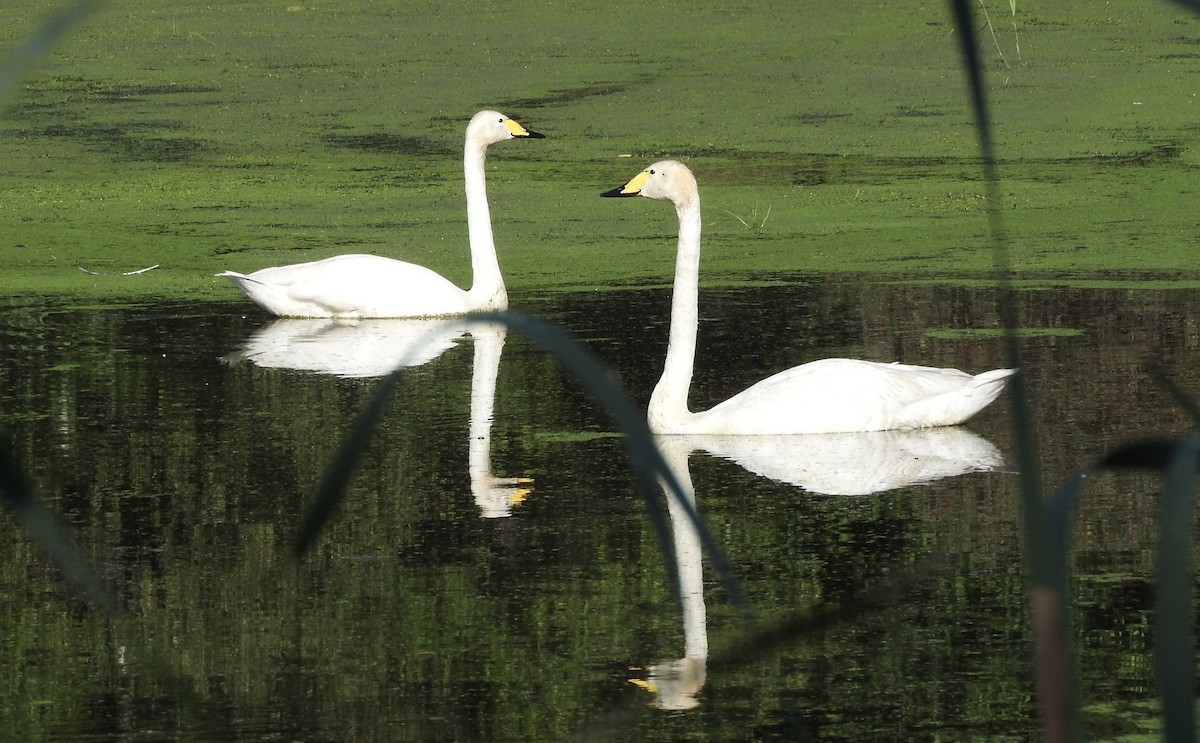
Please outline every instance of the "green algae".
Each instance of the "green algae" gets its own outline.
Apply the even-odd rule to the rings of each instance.
[[[931,328],[923,331],[923,335],[927,337],[945,340],[953,340],[971,338],[977,339],[1003,337],[1006,333],[1005,329],[993,328]],[[1077,337],[1083,335],[1085,331],[1078,328],[1054,327],[1021,327],[1016,331],[1018,336],[1024,338],[1057,337]]]
[[[596,197],[657,158],[684,158],[698,174],[705,208],[705,281],[724,284],[816,273],[963,280],[986,276],[993,259],[975,140],[948,16],[942,6],[910,2],[879,9],[861,5],[763,8],[707,0],[680,6],[596,6],[491,2],[467,6],[423,5],[401,10],[369,3],[164,5],[134,0],[106,4],[55,50],[4,109],[0,129],[0,292],[62,294],[111,301],[169,298],[240,298],[215,272],[253,269],[347,252],[374,252],[426,264],[464,286],[470,280],[459,150],[465,121],[480,107],[497,107],[547,135],[547,140],[508,142],[489,154],[489,191],[497,243],[509,286],[515,293],[666,282],[672,267],[674,216],[662,204],[605,202]],[[1195,184],[1200,32],[1191,18],[1166,3],[1126,9],[1086,4],[1016,17],[1022,51],[985,49],[1013,271],[1024,281],[1140,281],[1152,275],[1183,282],[1200,280]],[[9,47],[39,27],[39,5],[21,0],[0,9],[0,44]]]

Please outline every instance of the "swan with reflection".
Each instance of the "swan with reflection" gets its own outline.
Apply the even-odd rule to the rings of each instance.
[[[543,137],[501,113],[487,110],[476,113],[466,129],[464,160],[469,241],[472,267],[472,287],[465,291],[429,268],[408,262],[367,254],[348,254],[300,264],[267,268],[246,275],[229,270],[216,275],[229,279],[252,300],[276,316],[314,318],[378,318],[459,316],[478,311],[507,309],[507,294],[495,249],[486,192],[485,162],[488,146],[511,139]]]
[[[649,166],[622,187],[602,193],[610,197],[639,196],[672,202],[677,214],[679,231],[668,348],[663,373],[652,394],[647,413],[651,430],[657,433],[742,435],[838,433],[960,425],[992,402],[1000,393],[1015,370],[999,369],[975,375],[952,369],[846,359],[826,359],[805,364],[774,374],[704,412],[692,413],[688,408],[688,395],[694,367],[698,321],[698,286],[701,222],[699,193],[694,176],[683,163],[667,160]]]
[[[503,325],[427,319],[327,320],[278,319],[255,332],[239,350],[222,357],[226,363],[249,363],[265,368],[290,369],[349,378],[365,378],[382,376],[401,366],[414,367],[428,363],[456,345],[461,337],[470,334],[474,345],[469,423],[468,466],[472,495],[484,518],[505,517],[530,494],[532,479],[495,476],[491,464],[491,431],[498,374],[507,331]]]

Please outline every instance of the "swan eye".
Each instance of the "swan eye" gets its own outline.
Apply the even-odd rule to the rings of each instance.
[[[653,169],[651,169],[647,172],[652,175],[656,174],[656,171]]]

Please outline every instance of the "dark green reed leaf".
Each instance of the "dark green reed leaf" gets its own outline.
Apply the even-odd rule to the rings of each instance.
[[[34,496],[32,488],[21,467],[6,448],[0,446],[0,504],[9,511],[33,541],[45,550],[67,579],[89,603],[111,617],[115,614],[115,604],[107,591],[68,539],[63,528]]]
[[[1192,397],[1184,392],[1167,374],[1160,364],[1156,362],[1148,364],[1148,372],[1156,382],[1160,384],[1192,419],[1195,425],[1200,426],[1200,407]]]
[[[320,532],[332,517],[344,498],[346,490],[359,460],[367,448],[371,437],[388,404],[400,378],[405,371],[410,359],[419,354],[425,343],[416,343],[400,361],[396,369],[384,376],[365,407],[361,410],[338,447],[333,460],[326,469],[315,498],[307,510],[295,542],[294,551],[296,556],[303,555],[311,546]],[[440,335],[445,326],[439,325],[427,330],[426,337],[431,341]]]
[[[1125,444],[1106,454],[1096,465],[1096,469],[1144,469],[1165,470],[1180,442],[1172,439],[1155,439]]]
[[[1160,694],[1163,701],[1164,741],[1195,741],[1194,684],[1194,649],[1192,637],[1191,609],[1193,601],[1192,535],[1197,472],[1200,467],[1200,434],[1179,440],[1159,439],[1126,444],[1108,453],[1092,467],[1081,471],[1059,488],[1047,502],[1046,511],[1050,540],[1054,547],[1054,582],[1066,606],[1069,545],[1069,521],[1085,485],[1103,470],[1132,469],[1162,470],[1165,477],[1161,500],[1156,558],[1155,625],[1155,652]]]
[[[1065,556],[1051,542],[1049,524],[1043,503],[1038,451],[1022,372],[1014,375],[1009,386],[1019,472],[1025,568],[1028,576],[1036,650],[1034,660],[1044,737],[1052,741],[1075,740],[1080,729],[1069,643],[1066,635]],[[950,0],[950,8],[968,83],[987,196],[987,208],[999,294],[1000,324],[1005,330],[1008,365],[1021,370],[1020,323],[1014,297],[1008,241],[1000,208],[1001,194],[973,11],[974,3],[968,0]]]
[[[551,354],[574,374],[600,403],[624,437],[637,488],[647,507],[675,594],[680,599],[679,581],[668,517],[659,496],[660,481],[670,497],[677,500],[697,530],[703,547],[735,605],[747,623],[753,624],[751,613],[724,555],[683,491],[680,483],[657,448],[643,414],[634,407],[611,371],[582,346],[552,324],[515,312],[504,312],[464,318],[447,322],[461,324],[468,332],[472,325],[499,323],[522,334]],[[403,359],[399,366],[384,378],[343,439],[318,488],[317,495],[306,514],[295,543],[295,553],[298,557],[307,551],[343,500],[351,477],[405,369]],[[435,329],[429,332],[431,338],[440,333]]]
[[[1070,539],[1070,521],[1083,490],[1096,476],[1106,470],[1141,469],[1165,471],[1178,454],[1182,442],[1171,439],[1155,439],[1125,444],[1107,453],[1093,465],[1078,472],[1055,490],[1046,502],[1044,510],[1049,541],[1053,548],[1053,584],[1057,586],[1059,594],[1066,599],[1068,561]]]
[[[92,0],[81,0],[60,10],[54,14],[33,34],[14,47],[10,55],[0,66],[0,103],[6,102],[14,89],[39,61],[56,46],[67,33],[95,10],[99,3]]]
[[[962,0],[950,0],[949,5],[963,61],[963,69],[967,76],[972,110],[986,178],[990,182],[995,181],[995,161],[990,126],[990,121],[983,80],[982,66],[978,51],[973,8],[973,3]]]
[[[1200,435],[1192,435],[1177,444],[1167,467],[1160,509],[1156,567],[1155,616],[1155,652],[1160,691],[1163,701],[1164,741],[1195,741],[1195,666],[1191,624],[1193,595],[1192,538],[1197,471],[1200,466]]]
[[[1176,4],[1181,6],[1189,10],[1198,15],[1200,15],[1200,0],[1171,0]]]
[[[697,531],[703,548],[743,620],[752,627],[755,623],[749,605],[743,595],[726,558],[683,490],[679,481],[661,454],[647,425],[644,413],[634,406],[612,372],[590,352],[553,324],[516,312],[510,311],[469,319],[473,322],[498,321],[519,332],[551,354],[574,374],[600,403],[625,439],[626,450],[632,464],[638,489],[649,512],[677,595],[680,599],[677,567],[669,529],[669,519],[659,501],[657,485],[661,482],[669,497],[675,499]]]
[[[1010,367],[1020,369],[1022,364],[1020,350],[1020,323],[1013,295],[1007,237],[999,205],[1001,201],[989,112],[984,83],[972,3],[967,0],[950,0],[950,8],[961,52],[963,69],[966,74],[987,194],[989,222],[993,246],[993,261],[999,285],[999,312],[1001,325],[1006,331],[1007,362]],[[1010,380],[1009,391],[1013,415],[1022,501],[1023,529],[1026,540],[1026,568],[1033,586],[1046,586],[1053,582],[1053,550],[1048,542],[1042,517],[1039,460],[1023,375],[1018,373]]]
[[[75,590],[90,606],[103,613],[113,634],[124,639],[122,643],[130,665],[144,669],[150,677],[170,685],[173,701],[196,720],[200,720],[208,739],[227,739],[229,734],[224,714],[197,693],[195,680],[178,670],[178,647],[160,642],[127,616],[119,614],[116,601],[69,540],[63,527],[34,495],[29,482],[19,464],[5,447],[0,446],[0,505],[10,513],[34,543],[44,549]]]

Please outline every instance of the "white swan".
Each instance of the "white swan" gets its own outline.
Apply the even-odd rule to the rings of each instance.
[[[999,369],[975,375],[952,369],[881,363],[849,359],[827,359],[804,364],[775,374],[704,412],[692,413],[687,405],[695,354],[698,317],[697,306],[701,224],[699,192],[693,174],[684,164],[669,160],[655,163],[631,179],[624,187],[604,192],[603,196],[640,196],[672,202],[677,212],[679,232],[668,349],[663,373],[653,392],[648,409],[648,423],[654,433],[769,434],[857,432],[958,425],[995,400],[1015,370]]]
[[[507,308],[507,295],[496,255],[487,200],[484,166],[487,148],[492,144],[517,137],[543,137],[499,112],[484,110],[474,116],[466,129],[464,166],[473,284],[466,292],[428,268],[403,261],[367,254],[342,255],[312,262],[263,269],[247,275],[228,270],[216,275],[226,277],[250,298],[276,316],[287,317],[322,318],[385,318],[455,316],[477,311],[502,310]]]

